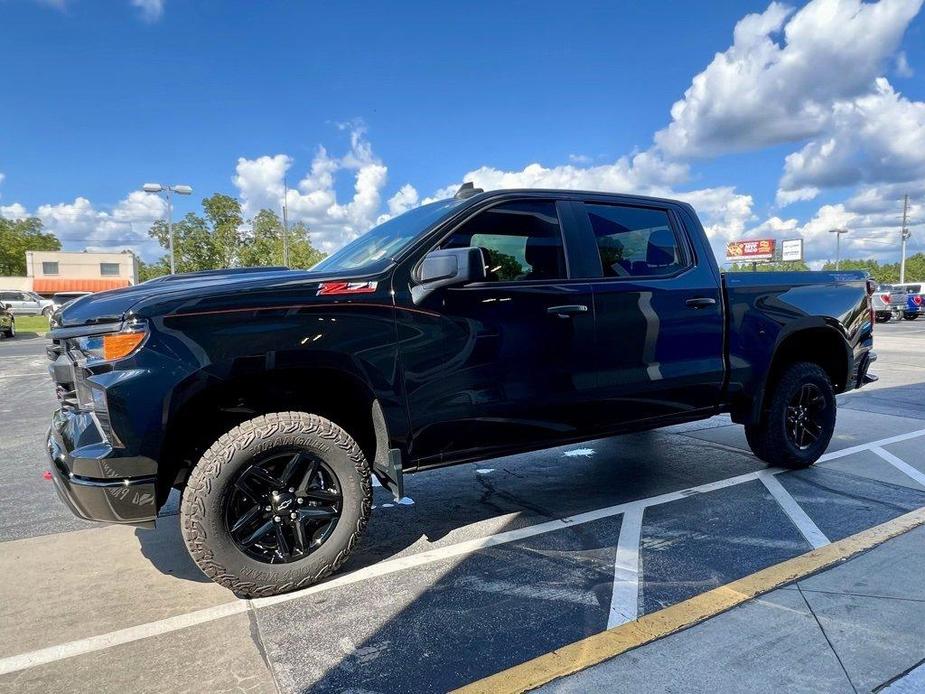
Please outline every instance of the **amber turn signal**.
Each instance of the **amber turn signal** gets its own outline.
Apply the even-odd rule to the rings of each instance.
[[[103,356],[104,360],[109,361],[119,359],[129,355],[140,345],[145,336],[145,332],[130,332],[126,333],[119,333],[104,335],[103,340]]]

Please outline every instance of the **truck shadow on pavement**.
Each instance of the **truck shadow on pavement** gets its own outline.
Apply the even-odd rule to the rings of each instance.
[[[142,554],[156,569],[165,574],[183,580],[206,583],[211,582],[193,561],[186,550],[179,528],[179,516],[175,514],[159,516],[156,529],[137,528],[135,533]]]
[[[739,451],[668,430],[626,435],[451,467],[406,477],[406,503],[396,503],[386,489],[375,487],[371,520],[359,548],[337,575],[360,569],[387,559],[478,537],[670,492],[761,469],[766,466],[746,450]],[[142,554],[162,573],[193,582],[209,581],[188,556],[180,533],[176,499],[171,499],[162,511],[156,530],[136,529]],[[842,402],[849,409],[867,409],[897,416],[925,418],[917,405],[925,395],[925,383],[877,389]]]
[[[576,514],[748,472],[765,466],[746,452],[739,453],[671,433],[648,432],[604,439],[431,471],[407,477],[405,503],[396,503],[387,489],[374,487],[373,512],[360,546],[336,576],[395,557]],[[135,533],[142,553],[158,571],[180,579],[201,582],[208,581],[188,555],[181,536],[175,500],[171,499],[159,515],[156,529],[137,529]],[[691,464],[708,456],[709,464]]]

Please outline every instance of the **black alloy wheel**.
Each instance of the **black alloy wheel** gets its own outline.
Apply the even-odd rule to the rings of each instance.
[[[275,564],[299,561],[320,547],[332,534],[341,515],[342,493],[338,478],[331,468],[315,456],[304,451],[284,452],[274,451],[271,457],[246,467],[236,479],[225,503],[225,518],[226,526],[235,544],[244,554],[260,562]]]
[[[757,457],[774,466],[796,469],[810,466],[825,452],[834,433],[837,411],[834,389],[829,375],[816,363],[798,362],[781,369],[778,376],[772,381],[760,419],[746,424],[745,433],[750,447]]]
[[[820,388],[813,383],[804,383],[791,399],[786,410],[786,418],[787,432],[793,444],[800,450],[806,450],[816,442],[823,433],[825,422],[824,416],[827,405],[826,400]]]

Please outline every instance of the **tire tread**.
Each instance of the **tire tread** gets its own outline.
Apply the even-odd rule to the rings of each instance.
[[[295,590],[314,583],[337,570],[356,547],[367,525],[372,503],[372,489],[368,462],[354,439],[336,424],[325,418],[310,413],[289,411],[263,415],[242,423],[221,436],[204,454],[189,476],[181,504],[181,533],[192,559],[209,578],[239,595],[250,597],[260,597]],[[362,487],[361,511],[355,527],[345,545],[334,559],[314,573],[299,580],[283,584],[269,583],[260,584],[241,578],[216,561],[209,547],[209,539],[204,520],[206,505],[205,499],[215,485],[223,465],[229,463],[237,450],[244,450],[257,439],[268,437],[281,430],[287,433],[299,433],[325,439],[345,452],[354,466]]]

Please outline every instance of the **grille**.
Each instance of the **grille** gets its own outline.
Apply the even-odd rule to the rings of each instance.
[[[50,361],[49,372],[54,383],[57,397],[63,408],[72,409],[78,409],[78,402],[76,390],[76,377],[75,366],[61,341],[56,340],[46,348],[46,353]]]

